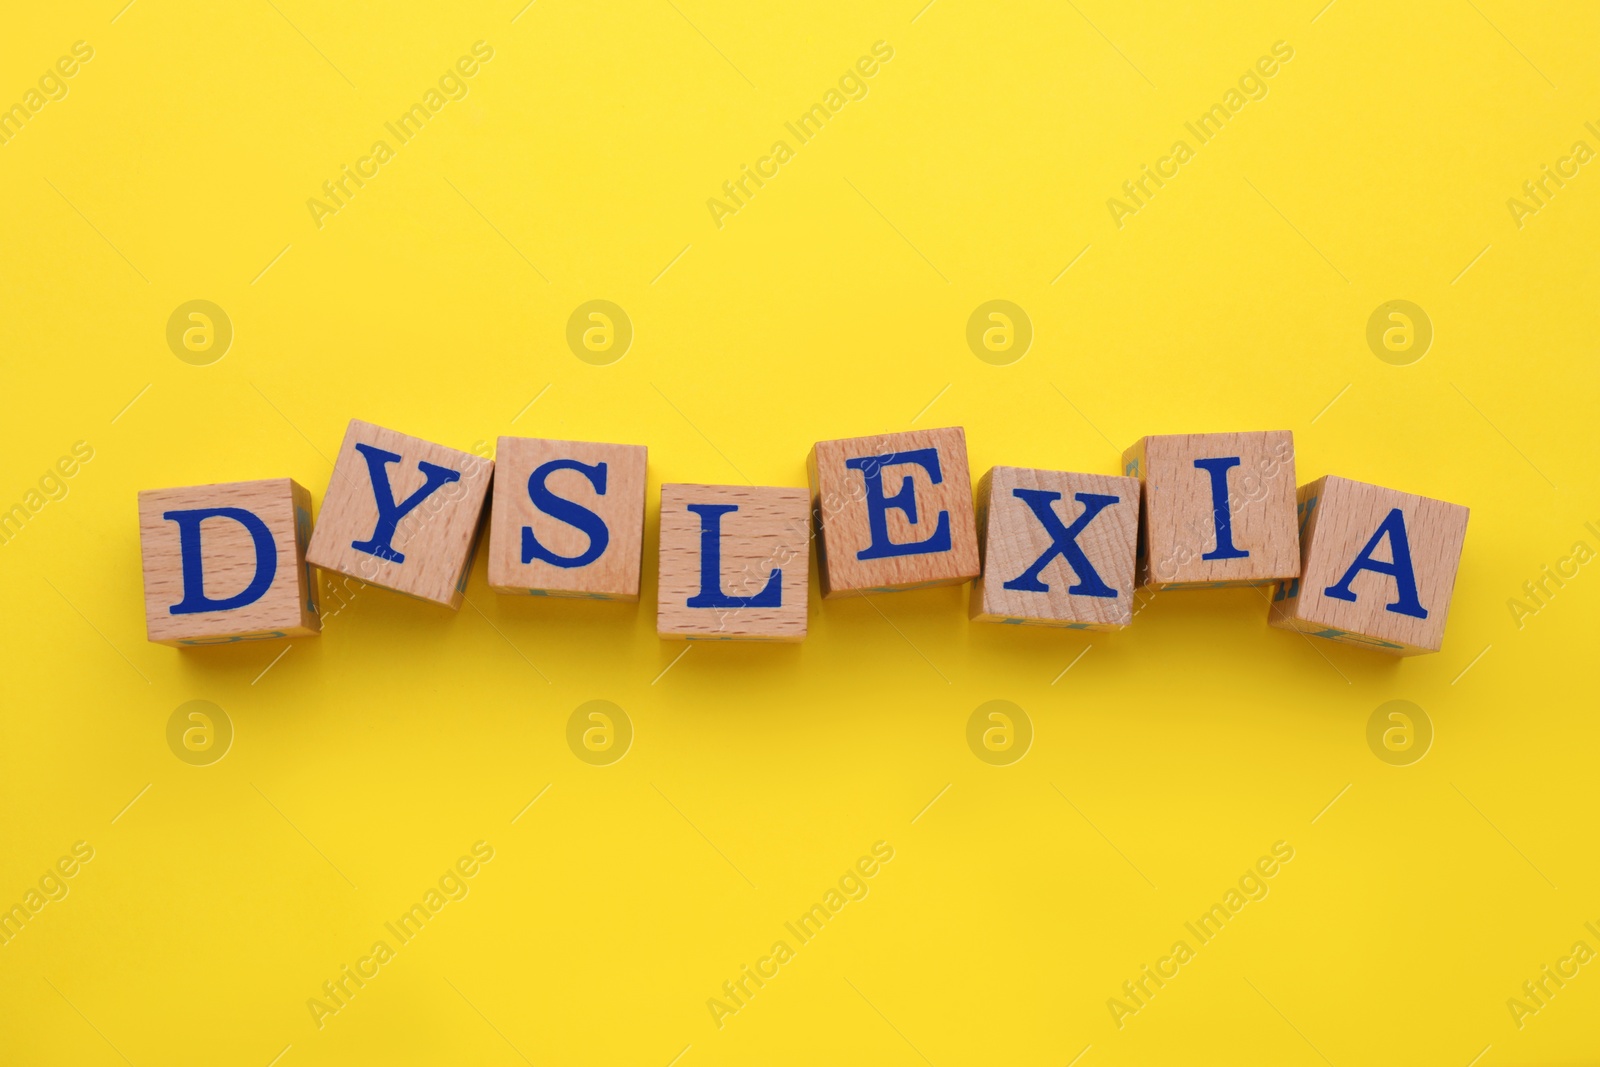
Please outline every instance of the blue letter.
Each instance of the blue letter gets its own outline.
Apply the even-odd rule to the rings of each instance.
[[[418,465],[426,479],[425,483],[400,504],[395,503],[386,465],[401,461],[401,456],[362,442],[354,446],[366,459],[373,488],[378,515],[373,534],[369,540],[352,542],[351,547],[397,564],[404,562],[405,556],[393,548],[390,543],[401,520],[426,498],[443,485],[461,479],[459,472],[421,460]]]
[[[528,482],[528,493],[533,504],[543,512],[582,531],[589,537],[589,547],[578,555],[569,557],[554,553],[538,542],[531,527],[522,527],[521,562],[527,564],[535,559],[562,568],[583,567],[593,562],[603,554],[609,542],[609,532],[603,520],[588,508],[556,496],[544,484],[551,473],[560,470],[573,470],[585,475],[601,497],[607,493],[607,465],[603,462],[591,466],[572,459],[558,459],[547,462],[533,471]]]
[[[885,496],[882,483],[882,467],[900,464],[917,464],[926,469],[934,486],[943,482],[937,450],[931,447],[878,456],[846,459],[846,468],[861,470],[864,477],[871,544],[857,553],[858,561],[948,551],[952,546],[948,511],[940,511],[934,533],[922,541],[899,543],[890,541],[887,525],[887,513],[891,508],[902,511],[911,525],[918,524],[917,509],[912,476],[905,476],[899,491],[892,496]]]
[[[1085,508],[1070,527],[1064,527],[1051,504],[1061,498],[1061,492],[1016,488],[1012,494],[1027,504],[1052,539],[1050,547],[1021,575],[1003,583],[1003,588],[1009,590],[1048,592],[1050,587],[1039,580],[1043,568],[1058,554],[1077,576],[1078,582],[1067,589],[1068,594],[1115,598],[1119,593],[1104,583],[1076,541],[1078,536],[1101,510],[1119,501],[1117,496],[1077,492],[1074,499]]]
[[[1389,513],[1339,582],[1325,589],[1323,594],[1331,598],[1354,602],[1358,598],[1349,586],[1362,569],[1394,577],[1397,589],[1397,601],[1386,606],[1387,611],[1422,619],[1428,618],[1428,611],[1421,606],[1402,512],[1394,507]],[[1371,554],[1386,535],[1390,540],[1392,563],[1375,560]]]
[[[765,588],[758,594],[743,597],[726,595],[721,589],[720,558],[720,529],[722,515],[739,510],[737,504],[690,504],[687,509],[701,517],[701,591],[687,600],[686,605],[693,608],[781,607],[782,573],[777,567],[772,569]]]
[[[1216,535],[1216,546],[1213,551],[1202,554],[1202,560],[1219,560],[1245,558],[1250,555],[1249,551],[1239,549],[1232,543],[1231,518],[1227,480],[1227,470],[1241,464],[1240,457],[1196,459],[1193,466],[1207,471],[1210,475],[1212,502]]]
[[[277,549],[274,537],[263,520],[250,511],[229,507],[166,511],[162,519],[178,523],[183,587],[183,596],[179,603],[171,606],[168,611],[174,615],[228,610],[246,606],[260,599],[272,585],[277,567]],[[240,523],[251,534],[256,554],[256,568],[254,576],[244,590],[233,596],[222,599],[209,599],[204,592],[204,571],[201,553],[201,523],[208,518],[227,518]]]

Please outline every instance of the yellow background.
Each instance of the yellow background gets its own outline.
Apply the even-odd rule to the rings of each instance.
[[[1574,1063],[1600,1036],[1600,964],[1591,963],[1519,1031],[1505,1002],[1600,923],[1592,565],[1519,627],[1506,603],[1600,521],[1593,438],[1600,177],[1592,163],[1519,229],[1505,203],[1600,121],[1593,10],[1484,0],[1186,5],[908,3],[783,7],[690,0],[385,5],[107,0],[9,11],[0,48],[0,99],[17,100],[79,39],[96,54],[0,153],[6,415],[0,423],[0,506],[19,502],[75,440],[95,455],[0,553],[0,594],[7,606],[0,899],[8,907],[79,839],[96,855],[0,954],[0,1062],[21,1064],[676,1063],[1433,1063]],[[995,463],[1102,472],[1142,433],[1293,429],[1301,481],[1332,472],[1470,505],[1472,516],[1443,652],[1407,662],[1269,629],[1259,591],[1165,593],[1114,636],[969,625],[962,588],[811,606],[811,637],[796,648],[664,644],[654,637],[655,499],[661,480],[798,485],[813,441],[917,426],[965,425],[975,476]],[[507,433],[648,443],[652,502],[639,606],[499,598],[485,587],[481,554],[460,613],[363,590],[313,640],[179,652],[145,643],[135,505],[137,489],[291,475],[320,498],[352,415],[467,450]],[[496,849],[470,888],[319,1030],[306,1005],[479,839]],[[1106,1004],[1280,839],[1296,850],[1269,887],[1120,1030]],[[1280,39],[1296,52],[1251,103],[1121,230],[1105,204]],[[880,839],[896,850],[869,888],[719,1030],[706,1005]],[[495,58],[320,230],[305,204],[480,39]],[[880,39],[895,58],[720,230],[705,204]],[[563,340],[571,310],[598,297],[625,307],[637,336],[620,363],[581,363]],[[993,297],[1025,307],[1037,336],[1020,362],[992,367],[966,347],[967,316]],[[1368,315],[1395,297],[1424,307],[1437,335],[1420,363],[1391,367],[1366,347]],[[591,698],[625,708],[636,737],[620,763],[590,767],[566,746],[567,716]],[[192,367],[166,347],[168,315],[195,297],[223,306],[237,334],[221,361]],[[991,698],[1025,708],[1036,736],[1021,762],[991,767],[966,746],[967,717]],[[1366,746],[1367,718],[1391,698],[1420,705],[1437,735],[1420,763],[1388,766]],[[223,707],[236,732],[225,759],[194,768],[167,748],[167,718],[193,698]]]

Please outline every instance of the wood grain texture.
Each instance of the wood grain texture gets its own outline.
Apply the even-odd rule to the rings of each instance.
[[[699,640],[758,640],[799,642],[806,636],[809,569],[809,501],[806,489],[669,483],[662,486],[657,630],[660,637]],[[720,518],[720,591],[731,597],[751,597],[763,593],[774,570],[781,570],[781,603],[772,607],[690,607],[689,600],[702,593],[703,515],[688,510],[689,505],[736,505]]]
[[[317,566],[454,609],[459,609],[494,465],[492,461],[359,420],[351,420],[342,444],[307,556]],[[418,463],[426,462],[460,473],[460,479],[440,486],[400,520],[390,544],[404,559],[398,563],[352,547],[374,536],[378,515],[377,498],[366,458],[355,450],[358,443],[373,446],[402,457],[386,467],[394,501],[403,502],[426,483]]]
[[[831,599],[868,593],[963,583],[979,575],[980,564],[964,429],[953,427],[817,442],[807,461],[817,539],[819,576],[823,597]],[[913,489],[917,522],[913,525],[905,511],[893,507],[886,511],[887,538],[896,545],[926,540],[934,535],[942,514],[947,514],[952,547],[941,552],[923,552],[877,559],[860,559],[860,553],[872,543],[865,471],[848,467],[846,461],[930,448],[937,451],[941,480],[935,485],[929,471],[917,463],[899,463],[879,468],[884,497],[893,498],[908,480]]]
[[[320,632],[315,580],[305,556],[311,534],[311,494],[289,478],[140,491],[138,501],[148,640],[177,647],[314,635]],[[169,511],[227,507],[241,509],[257,516],[269,530],[277,550],[273,580],[259,600],[239,608],[175,615],[169,610],[184,598],[179,526],[162,516]],[[258,560],[254,537],[242,523],[222,516],[203,520],[199,525],[205,596],[222,600],[243,593],[256,576]]]
[[[648,449],[642,446],[513,437],[498,438],[487,561],[489,586],[499,593],[635,601],[639,598]],[[543,488],[596,514],[606,526],[607,544],[596,560],[578,567],[562,567],[536,557],[523,563],[523,529],[530,529],[538,544],[555,556],[580,559],[592,546],[587,532],[539,509],[530,496],[530,476],[544,464],[561,460],[575,461],[591,468],[604,464],[605,494],[599,493],[593,480],[584,471],[557,469],[540,480]]]
[[[1436,652],[1441,648],[1469,518],[1467,507],[1335,476],[1327,476],[1301,487],[1299,494],[1303,572],[1299,578],[1278,583],[1269,615],[1271,625],[1405,656]],[[1363,569],[1349,584],[1354,602],[1329,596],[1326,590],[1339,584],[1390,514],[1399,510],[1415,576],[1418,603],[1428,616],[1423,619],[1389,609],[1399,600],[1396,577]],[[1394,563],[1394,539],[1388,535],[1374,549],[1371,557],[1383,564]]]
[[[1295,513],[1296,488],[1293,439],[1290,431],[1252,432],[1147,436],[1124,452],[1124,474],[1142,479],[1143,493],[1137,582],[1158,589],[1196,588],[1261,584],[1299,574],[1299,551]],[[1204,559],[1219,548],[1210,471],[1195,466],[1195,460],[1236,457],[1241,461],[1226,472],[1232,545],[1249,555],[1227,559]]]
[[[996,466],[984,475],[978,486],[977,522],[983,572],[973,585],[969,606],[971,620],[1093,630],[1117,630],[1131,624],[1141,483],[1135,478]],[[1064,528],[1070,528],[1091,504],[1076,499],[1078,493],[1117,498],[1116,502],[1102,506],[1075,539],[1098,580],[1098,585],[1115,593],[1111,596],[1068,593],[1082,578],[1060,553],[1055,553],[1034,579],[1048,591],[1004,588],[1028,571],[1045,552],[1053,550],[1054,538],[1026,501],[1016,496],[1017,488],[1060,494],[1050,506]]]

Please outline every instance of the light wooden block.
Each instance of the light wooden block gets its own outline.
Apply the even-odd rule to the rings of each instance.
[[[498,593],[629,601],[639,598],[646,483],[647,448],[640,446],[500,436],[496,452],[496,476],[492,496],[488,566],[488,585]]]
[[[138,500],[148,640],[178,647],[315,635],[321,631],[315,581],[305,556],[312,525],[310,493],[289,478],[140,491]]]
[[[1296,488],[1293,439],[1290,431],[1146,436],[1125,452],[1123,473],[1143,482],[1141,527],[1137,576],[1138,584],[1163,589],[1258,585],[1299,574],[1299,549],[1295,516]]]
[[[809,551],[809,503],[806,489],[796,488],[728,486],[670,483],[661,488],[660,555],[657,627],[659,637],[698,640],[757,640],[798,642],[806,637]]]
[[[314,565],[457,610],[463,598],[480,521],[494,466],[492,461],[358,420],[351,421],[342,444],[307,556]]]
[[[1101,631],[1121,629],[1132,622],[1136,546],[1140,505],[1140,482],[1135,478],[995,466],[981,478],[977,492],[977,525],[983,571],[973,585],[968,614],[975,621]]]
[[[980,565],[964,430],[956,427],[817,442],[807,460],[817,536],[819,575],[823,597],[834,598],[965,582],[979,575]]]
[[[1467,507],[1330,475],[1300,488],[1298,492],[1303,563],[1302,576],[1278,584],[1268,619],[1273,626],[1407,656],[1440,650],[1470,513]]]

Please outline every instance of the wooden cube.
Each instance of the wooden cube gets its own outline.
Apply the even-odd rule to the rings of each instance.
[[[1440,650],[1470,513],[1467,507],[1329,475],[1302,487],[1298,492],[1303,570],[1299,578],[1279,583],[1268,618],[1273,626],[1402,655],[1418,655]]]
[[[661,488],[660,558],[657,627],[659,637],[698,640],[759,640],[797,642],[806,637],[809,551],[809,504],[807,491],[800,488],[725,486],[671,483]]]
[[[980,574],[980,565],[964,430],[956,427],[817,442],[807,461],[817,535],[819,575],[823,597],[832,598],[966,582]]]
[[[1299,549],[1295,516],[1296,489],[1293,438],[1290,431],[1147,436],[1128,449],[1123,456],[1124,474],[1143,480],[1142,510],[1137,577],[1139,584],[1163,589],[1258,585],[1299,574]]]
[[[488,566],[488,585],[498,593],[631,601],[639,598],[646,481],[647,448],[636,446],[500,436],[496,453],[496,476],[492,496]]]
[[[973,585],[968,613],[974,621],[1035,625],[1086,630],[1116,630],[1131,624],[1141,483],[1134,478],[996,466],[983,476],[978,486],[977,524],[983,572]]]
[[[321,629],[314,578],[305,557],[312,526],[310,493],[289,478],[140,491],[138,498],[148,640],[178,647],[317,635]]]
[[[483,508],[494,468],[492,461],[357,420],[351,420],[340,450],[307,556],[317,566],[457,610],[463,598]]]

